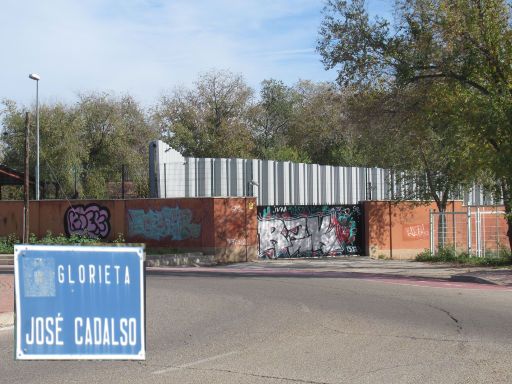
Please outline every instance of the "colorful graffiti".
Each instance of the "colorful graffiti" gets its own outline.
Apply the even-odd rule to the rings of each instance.
[[[322,256],[331,256],[353,254],[361,254],[362,234],[361,222],[362,218],[362,211],[360,206],[284,206],[258,207],[259,258],[315,257]]]
[[[201,224],[192,223],[192,211],[189,209],[182,209],[178,207],[173,208],[165,207],[160,210],[150,210],[146,211],[142,209],[134,209],[128,210],[128,232],[129,236],[136,236],[153,240],[160,240],[166,238],[173,240],[185,240],[191,238],[198,238],[200,234],[201,228]]]
[[[65,231],[68,236],[77,235],[101,238],[106,238],[110,233],[111,228],[110,221],[110,213],[107,207],[101,206],[95,203],[85,205],[75,205],[71,206],[66,210],[64,218],[64,225]]]

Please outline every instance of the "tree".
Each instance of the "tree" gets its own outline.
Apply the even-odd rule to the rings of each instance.
[[[80,177],[84,197],[103,198],[108,196],[107,182],[120,182],[123,164],[129,170],[139,195],[143,196],[147,195],[148,173],[148,143],[158,137],[157,130],[151,126],[144,111],[136,101],[130,96],[115,97],[105,93],[98,94],[93,93],[80,95],[79,100],[74,109],[75,117],[72,128],[78,134],[81,147],[81,162]]]
[[[56,186],[55,195],[62,193],[69,196],[73,186],[73,166],[80,162],[80,145],[77,135],[70,128],[74,118],[73,109],[63,104],[57,103],[52,105],[44,104],[40,105],[40,179],[44,191],[47,185]],[[3,102],[4,108],[4,114],[3,119],[5,151],[3,161],[8,165],[21,171],[24,167],[24,142],[25,138],[24,125],[24,112],[22,107],[18,106],[15,102],[7,100]],[[35,147],[36,140],[33,117],[30,139],[32,151],[30,152],[31,174],[34,172],[36,152]]]
[[[249,157],[252,152],[254,144],[251,134],[250,126],[252,121],[253,106],[252,102],[253,92],[240,75],[236,75],[228,71],[211,71],[200,76],[193,89],[176,89],[169,95],[162,97],[159,104],[155,109],[153,117],[165,141],[185,156],[206,157]]]
[[[57,196],[71,197],[75,195],[75,183],[80,197],[89,198],[108,198],[108,182],[120,182],[122,165],[129,169],[139,196],[146,196],[148,187],[148,142],[158,137],[157,131],[151,128],[144,110],[129,96],[116,98],[106,94],[94,94],[80,95],[78,102],[73,107],[60,103],[40,105],[40,163],[41,181],[44,187],[47,183],[55,185]],[[3,101],[4,109],[2,123],[4,129],[5,163],[14,168],[23,169],[24,137],[24,113],[22,108],[12,101]],[[31,130],[31,148],[35,148],[35,130]],[[35,151],[31,150],[31,170],[35,163]]]
[[[295,160],[300,159],[299,155],[294,149],[289,146],[288,139],[288,135],[290,127],[290,123],[293,116],[295,100],[293,89],[287,86],[281,81],[271,79],[262,81],[260,93],[260,99],[254,110],[253,136],[255,137],[255,156],[262,159],[285,160]]]
[[[350,123],[347,117],[346,103],[348,92],[344,92],[334,84],[328,83],[317,83],[302,80],[298,82],[293,88],[296,100],[294,112],[288,133],[288,139],[291,145],[314,163],[333,165],[356,165],[357,161],[354,155],[351,138]]]
[[[511,8],[506,0],[398,0],[395,6],[396,26],[392,29],[389,21],[378,18],[370,22],[363,0],[346,1],[331,0],[326,3],[324,20],[321,28],[318,47],[326,68],[339,68],[338,82],[345,84],[378,84],[387,87],[415,86],[425,81],[452,89],[461,96],[456,108],[446,112],[455,116],[469,128],[467,132],[474,148],[477,144],[480,149],[472,154],[481,158],[480,163],[485,164],[493,174],[504,202],[509,228],[508,235],[512,247],[512,168],[509,164],[512,152],[512,43]]]

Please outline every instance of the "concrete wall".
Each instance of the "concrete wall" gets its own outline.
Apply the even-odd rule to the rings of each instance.
[[[30,232],[41,238],[48,230],[55,234],[83,234],[88,233],[107,240],[114,240],[121,233],[129,243],[144,243],[150,246],[200,251],[215,255],[218,262],[231,262],[251,260],[257,258],[257,238],[256,205],[255,198],[191,198],[189,199],[156,199],[79,201],[47,200],[30,202]],[[0,236],[16,235],[22,239],[23,223],[23,202],[14,201],[0,202]]]

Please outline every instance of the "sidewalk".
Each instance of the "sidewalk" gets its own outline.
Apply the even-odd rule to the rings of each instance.
[[[400,277],[414,279],[426,279],[459,282],[466,282],[497,285],[512,288],[512,268],[474,267],[463,267],[446,264],[434,264],[417,262],[409,260],[378,260],[367,257],[355,256],[353,257],[343,257],[316,259],[291,259],[261,260],[252,262],[233,264],[211,267],[182,267],[148,268],[148,273],[170,273],[225,274],[241,274],[257,276],[262,275],[284,275],[300,274],[304,276],[310,273],[317,276],[362,278],[370,276],[385,278],[393,278]]]
[[[487,284],[492,284],[512,288],[512,268],[456,267],[445,264],[435,264],[423,263],[405,260],[377,260],[366,257],[357,256],[319,259],[289,259],[267,260],[210,267],[181,267],[147,268],[147,273],[170,272],[174,273],[227,274],[262,275],[266,274],[273,275],[292,275],[296,273],[322,275],[329,277],[350,277],[355,278],[367,276],[414,278],[423,279],[430,279]],[[0,328],[11,326],[13,322],[14,298],[14,279],[12,266],[0,266]]]
[[[238,267],[284,269],[302,269],[328,272],[348,272],[383,275],[438,279],[453,281],[481,283],[512,287],[512,268],[474,267],[463,267],[446,264],[434,264],[417,262],[410,260],[380,260],[367,257],[355,256],[357,257],[348,257],[317,259],[294,259],[264,260],[248,263],[225,266],[229,268]]]
[[[13,312],[14,308],[14,274],[6,274],[0,273],[0,328],[8,327],[12,325],[14,320]]]

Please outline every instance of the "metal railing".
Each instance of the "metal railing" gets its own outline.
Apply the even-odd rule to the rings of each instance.
[[[469,206],[466,212],[444,212],[430,211],[430,250],[433,255],[443,248],[452,248],[456,253],[466,252],[470,255],[480,257],[484,257],[498,254],[502,251],[509,248],[507,234],[507,221],[506,223],[504,212],[496,207],[475,207]]]

